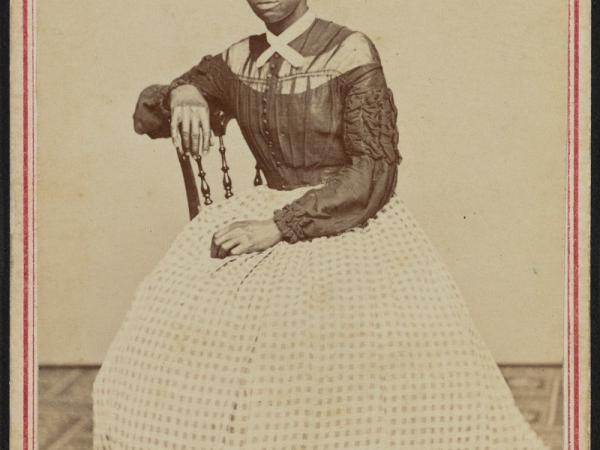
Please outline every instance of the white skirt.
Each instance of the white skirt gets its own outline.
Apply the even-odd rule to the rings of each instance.
[[[219,260],[210,258],[211,236],[231,221],[268,218],[271,212],[298,197],[307,189],[276,191],[261,186],[206,208],[183,230],[154,271],[141,284],[128,315],[111,346],[94,386],[94,449],[263,450],[321,450],[332,449],[379,450],[536,450],[545,448],[518,411],[502,375],[473,324],[456,285],[423,232],[397,196],[365,227],[353,229],[339,236],[292,244],[282,242],[264,252]]]

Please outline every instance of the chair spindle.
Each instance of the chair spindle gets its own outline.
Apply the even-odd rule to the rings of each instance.
[[[232,187],[232,181],[229,174],[229,167],[227,163],[226,154],[226,148],[224,144],[223,136],[219,136],[219,151],[221,155],[222,168],[221,169],[223,173],[223,185],[225,192],[225,198],[228,199],[233,196]]]
[[[258,167],[258,163],[255,167],[256,171],[254,181],[254,186],[259,186],[263,184],[263,183],[259,166]]]
[[[198,168],[198,175],[201,181],[200,185],[200,189],[202,194],[204,198],[204,205],[211,205],[213,202],[211,198],[211,194],[210,187],[206,180],[206,173],[203,168],[202,163],[202,157],[199,155],[194,155],[193,157],[197,164]]]

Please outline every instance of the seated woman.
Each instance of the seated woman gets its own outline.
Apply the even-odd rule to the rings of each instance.
[[[516,409],[508,387],[473,324],[457,287],[426,237],[395,193],[399,155],[394,101],[373,43],[363,34],[314,17],[304,0],[248,0],[254,11],[266,24],[267,32],[235,43],[218,56],[208,57],[168,86],[153,86],[143,91],[134,116],[136,132],[155,138],[171,136],[179,151],[196,154],[209,149],[209,112],[218,109],[235,118],[268,183],[206,208],[183,230],[161,262],[142,283],[126,319],[112,345],[94,387],[95,449],[220,449],[493,450],[536,450],[544,447]]]

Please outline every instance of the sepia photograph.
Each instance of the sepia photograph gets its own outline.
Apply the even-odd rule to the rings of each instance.
[[[578,0],[199,0],[118,2],[114,0],[22,0],[12,15],[19,83],[12,94],[23,121],[12,125],[22,147],[12,151],[14,240],[21,243],[12,269],[22,300],[13,301],[13,396],[15,449],[140,450],[586,450],[587,291],[588,161],[584,153],[586,116],[587,2]]]

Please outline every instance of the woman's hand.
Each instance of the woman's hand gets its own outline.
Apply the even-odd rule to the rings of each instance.
[[[259,252],[271,247],[282,240],[282,235],[274,221],[270,219],[259,221],[242,221],[233,223],[219,231],[213,237],[211,248],[211,257],[216,258],[224,258],[231,255],[238,255],[255,252]]]
[[[210,117],[209,105],[206,100],[196,87],[191,85],[183,85],[174,89],[170,94],[171,122],[171,135],[173,143],[180,154],[189,153],[198,155],[201,148],[203,153],[208,153],[211,140]]]

